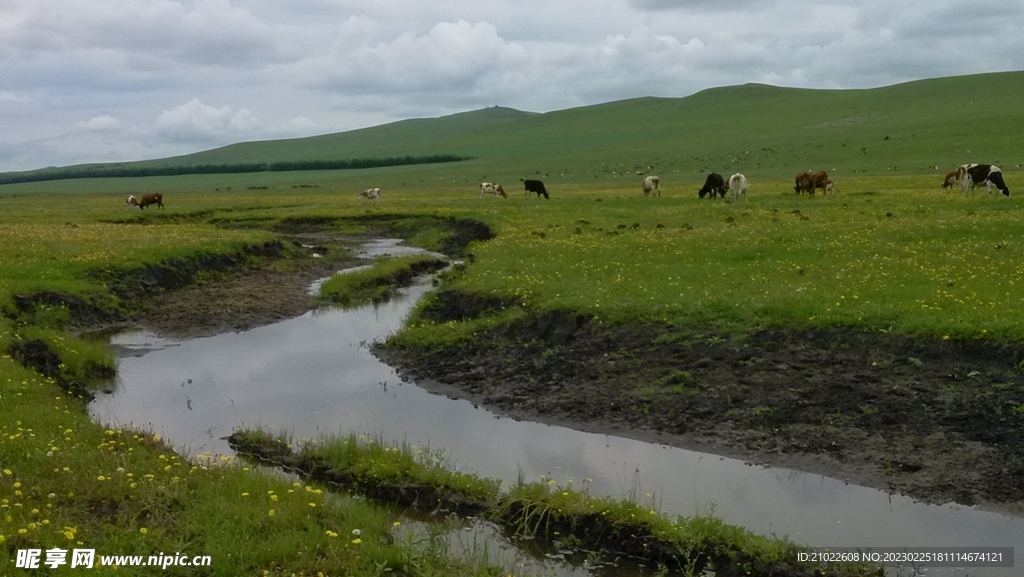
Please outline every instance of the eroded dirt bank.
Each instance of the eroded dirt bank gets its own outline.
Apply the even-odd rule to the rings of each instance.
[[[770,330],[742,336],[692,332],[657,325],[608,326],[579,315],[546,313],[526,322],[481,334],[475,341],[433,350],[382,345],[374,351],[406,377],[441,394],[471,400],[504,415],[659,442],[819,473],[937,503],[983,504],[996,509],[1024,515],[1024,345],[987,342],[955,342],[835,329],[802,331]],[[441,319],[460,316],[442,306],[432,312]],[[469,302],[449,295],[438,303]]]

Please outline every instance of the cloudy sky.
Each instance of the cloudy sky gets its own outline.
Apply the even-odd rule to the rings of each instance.
[[[682,97],[709,87],[753,82],[812,88],[867,88],[932,77],[1024,69],[1024,0],[541,0],[284,0],[0,0],[0,172],[87,162],[155,158],[203,150],[239,141],[313,135],[352,129],[412,117],[431,117],[496,105],[541,112],[640,96]]]

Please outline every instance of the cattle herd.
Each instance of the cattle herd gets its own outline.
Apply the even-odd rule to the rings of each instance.
[[[945,191],[958,187],[966,194],[984,185],[990,194],[994,188],[1006,197],[1010,197],[1010,191],[1005,183],[1000,167],[988,164],[969,163],[960,166],[946,174],[942,186]],[[703,185],[698,191],[698,198],[724,198],[730,192],[735,200],[746,200],[750,185],[748,179],[741,173],[734,174],[727,180],[720,174],[713,172],[708,174]],[[794,189],[796,193],[814,196],[819,189],[824,196],[834,192],[834,183],[829,177],[826,170],[813,171],[803,171],[796,175]],[[164,209],[162,193],[146,193],[137,198],[133,194],[127,197],[127,207],[143,209],[152,204]],[[488,196],[509,198],[501,183],[482,182],[479,186],[479,199]],[[652,175],[644,178],[640,187],[644,196],[661,196],[660,177]],[[524,191],[527,196],[532,192],[548,200],[550,196],[542,181],[533,179],[523,179]],[[381,188],[369,188],[358,193],[360,199],[380,203]]]
[[[1003,179],[1000,168],[992,165],[971,163],[963,165],[946,174],[942,187],[947,190],[959,185],[966,194],[985,184],[989,192],[995,188],[1008,198],[1011,194]],[[720,174],[713,172],[708,174],[702,187],[697,191],[699,198],[725,198],[727,193],[731,194],[736,201],[745,200],[750,186],[747,178],[741,173],[734,174],[727,180]],[[794,185],[795,194],[813,196],[820,190],[823,195],[835,193],[835,184],[824,169],[817,171],[803,171],[796,175]],[[641,190],[644,196],[661,196],[660,177],[652,175],[644,178],[641,184]],[[488,194],[508,198],[500,184],[484,182],[480,184],[480,199]],[[539,196],[550,197],[542,181],[527,179],[524,182],[526,195],[534,191]]]

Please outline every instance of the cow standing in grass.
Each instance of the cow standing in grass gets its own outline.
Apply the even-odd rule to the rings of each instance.
[[[969,185],[972,190],[984,184],[991,194],[993,186],[1001,192],[1006,197],[1010,197],[1010,192],[1003,179],[1001,169],[996,166],[985,164],[969,164],[962,167],[965,170],[966,176],[962,181],[962,185],[965,189]]]
[[[524,180],[525,194],[528,195],[530,191],[537,193],[538,199],[542,194],[545,199],[549,199],[549,195],[542,181],[530,179]]]
[[[712,198],[716,198],[716,194],[724,198],[726,191],[724,178],[720,174],[712,172],[706,178],[704,185],[698,192],[700,198],[704,198],[709,192]]]
[[[829,180],[827,171],[816,171],[807,175],[810,185],[809,195],[813,196],[819,187],[822,191],[823,195],[830,191],[829,184],[831,181]]]
[[[160,208],[165,209],[162,201],[163,197],[162,193],[147,193],[136,199],[133,195],[129,195],[127,202],[129,206],[137,206],[141,209],[145,209],[147,206],[155,204]]]
[[[484,182],[480,184],[479,191],[479,198],[482,198],[486,195],[492,195],[496,197],[507,198],[507,195],[503,188],[500,184],[496,183]]]
[[[359,193],[359,198],[364,199],[368,201],[373,200],[379,205],[380,199],[381,188],[371,188],[363,191]]]
[[[730,177],[729,182],[729,189],[733,194],[736,201],[739,201],[741,196],[747,201],[747,195],[749,188],[749,182],[745,176],[739,172]]]
[[[796,176],[794,189],[797,194],[801,194],[806,193],[813,194],[813,189],[810,178],[810,171],[803,171]]]
[[[945,190],[950,190],[955,186],[963,186],[962,183],[965,177],[966,171],[963,166],[962,166],[950,171],[945,175],[942,187]]]
[[[651,193],[652,197],[655,192],[659,198],[660,196],[660,177],[651,175],[645,178],[642,184],[642,190],[645,198]]]

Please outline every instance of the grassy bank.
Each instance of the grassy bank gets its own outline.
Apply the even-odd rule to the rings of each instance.
[[[345,307],[351,307],[367,303],[384,301],[397,287],[408,286],[416,276],[438,270],[448,264],[444,261],[431,256],[412,256],[408,257],[386,258],[378,259],[367,268],[337,274],[325,281],[320,287],[320,298],[328,302]]]

